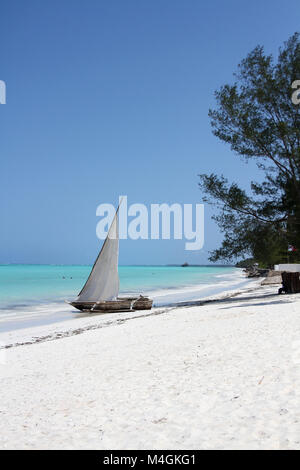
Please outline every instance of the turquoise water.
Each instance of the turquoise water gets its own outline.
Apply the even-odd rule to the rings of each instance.
[[[66,299],[74,299],[84,284],[90,272],[91,266],[73,266],[33,265],[0,265],[0,308],[5,309],[40,303],[54,302]],[[213,287],[223,282],[236,272],[236,268],[228,267],[188,267],[184,268],[172,266],[120,266],[119,270],[120,280],[120,293],[162,293],[195,285],[209,286]]]

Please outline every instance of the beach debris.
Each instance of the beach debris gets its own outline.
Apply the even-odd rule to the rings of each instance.
[[[259,268],[257,263],[253,263],[255,264],[249,266],[244,269],[244,273],[245,272],[247,277],[250,278],[264,277],[268,276],[269,270],[267,269],[263,269]]]
[[[163,417],[157,420],[152,421],[154,425],[155,424],[161,424],[167,422],[167,418]]]

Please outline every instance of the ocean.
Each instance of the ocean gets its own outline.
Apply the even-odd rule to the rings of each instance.
[[[75,299],[89,275],[92,266],[60,265],[0,265],[0,325],[5,328],[7,322],[12,326],[16,326],[18,322],[34,317],[36,321],[46,321],[47,311],[62,310],[62,305],[66,312],[58,317],[63,320],[70,316],[69,307],[63,301]],[[228,290],[237,289],[244,286],[247,282],[243,275],[241,270],[233,267],[201,266],[180,267],[176,266],[119,266],[120,286],[120,296],[131,294],[143,294],[151,296],[154,300],[154,306],[168,305],[175,302],[199,299],[219,294]]]

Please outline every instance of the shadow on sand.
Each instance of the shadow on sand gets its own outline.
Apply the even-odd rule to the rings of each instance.
[[[266,305],[275,304],[292,303],[292,300],[289,295],[287,299],[285,295],[279,296],[278,293],[264,294],[260,294],[245,296],[241,293],[237,293],[222,299],[205,300],[201,300],[185,302],[178,303],[169,305],[169,306],[174,307],[187,307],[202,306],[210,304],[231,304],[227,307],[221,307],[222,309],[237,308],[245,307],[250,306],[262,306]],[[238,302],[240,305],[231,305]],[[275,299],[272,301],[268,300]],[[240,303],[243,302],[243,304]]]

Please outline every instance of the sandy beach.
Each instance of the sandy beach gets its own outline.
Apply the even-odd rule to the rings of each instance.
[[[0,445],[2,449],[192,449],[300,449],[300,316],[300,295],[276,296],[276,287],[260,287],[229,298],[201,305],[156,310],[146,315],[141,312],[78,319],[78,330],[68,330],[65,323],[1,335],[1,345],[10,347],[1,350],[0,362],[1,380],[1,422]],[[21,345],[22,341],[34,344]]]

